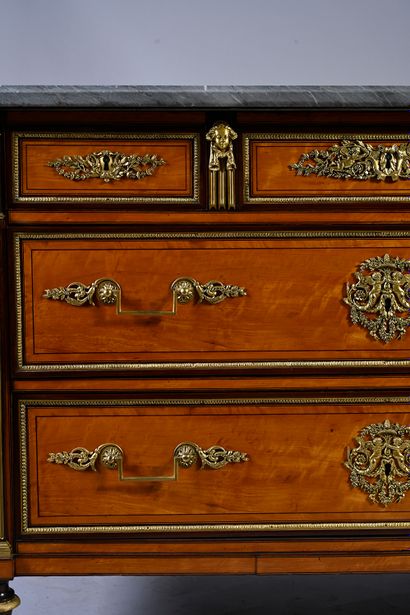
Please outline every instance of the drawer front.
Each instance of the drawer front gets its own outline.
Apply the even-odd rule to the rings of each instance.
[[[351,203],[359,205],[377,203],[402,203],[405,208],[409,206],[410,152],[407,135],[325,135],[269,134],[254,133],[244,135],[244,202],[250,204],[272,204],[293,206],[298,203],[311,204],[330,203]]]
[[[110,204],[123,203],[170,204],[174,205],[199,204],[199,137],[195,134],[158,134],[117,135],[101,134],[55,134],[15,134],[13,150],[14,160],[14,201],[18,203],[93,203]]]
[[[18,369],[31,371],[105,369],[198,369],[338,367],[409,367],[410,335],[406,331],[408,324],[407,294],[410,290],[407,269],[410,253],[409,232],[328,233],[313,232],[107,234],[17,234],[15,241],[16,250]],[[371,305],[367,312],[353,306],[363,290],[357,280],[360,274]],[[182,280],[180,302],[176,300],[174,281]],[[372,278],[372,274],[384,276],[382,285]],[[373,262],[375,273],[369,264],[361,274],[360,265]],[[388,284],[388,275],[393,275],[393,282]]]
[[[410,500],[408,474],[410,459],[409,411],[407,397],[376,398],[352,397],[348,399],[247,399],[55,400],[20,400],[19,405],[21,455],[22,533],[119,532],[259,531],[361,529],[409,529]],[[180,445],[185,446],[182,464],[172,465]],[[358,456],[366,448],[368,474],[363,471],[366,464]],[[349,463],[361,472],[358,486]],[[121,473],[118,466],[118,447],[121,451]],[[199,455],[191,457],[193,447]]]

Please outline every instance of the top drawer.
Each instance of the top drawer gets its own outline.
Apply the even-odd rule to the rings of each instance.
[[[170,134],[161,132],[153,134],[29,134],[17,133],[13,135],[13,200],[17,203],[96,203],[115,204],[124,203],[135,204],[186,205],[199,204],[199,139],[197,134]]]
[[[350,203],[354,205],[384,203],[409,204],[410,154],[408,134],[385,135],[367,134],[325,134],[321,132],[316,134],[249,133],[244,135],[244,204],[261,205],[292,206],[300,204],[309,205]]]

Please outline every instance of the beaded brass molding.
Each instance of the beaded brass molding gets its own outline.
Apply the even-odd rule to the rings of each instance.
[[[13,201],[17,203],[85,203],[108,203],[115,204],[128,203],[200,205],[200,134],[194,133],[109,133],[22,133],[17,132],[12,134],[12,179]],[[148,196],[126,196],[116,197],[107,195],[103,197],[97,196],[24,196],[20,195],[20,150],[19,143],[21,138],[68,139],[82,140],[80,139],[131,141],[137,143],[141,140],[162,140],[167,139],[178,140],[189,139],[192,143],[193,176],[192,181],[192,196],[185,197],[159,196],[152,197]]]
[[[294,133],[244,133],[243,138],[244,191],[244,204],[294,205],[303,204],[333,204],[350,203],[354,204],[373,203],[410,203],[410,196],[402,196],[371,195],[363,196],[313,196],[271,197],[256,197],[251,195],[250,141],[309,141],[313,140],[322,141],[352,141],[357,140],[361,142],[368,140],[377,141],[404,141],[407,146],[409,139],[408,134],[329,134],[312,133],[308,134]]]
[[[355,274],[358,282],[346,285],[346,296],[343,301],[350,306],[350,317],[353,323],[361,326],[368,330],[371,336],[386,343],[404,336],[410,324],[410,316],[408,316],[410,309],[410,260],[402,259],[398,257],[392,258],[388,253],[381,257],[376,257],[368,259],[359,265],[359,269]],[[376,318],[370,318],[365,314],[374,314]],[[396,314],[407,314],[407,316],[400,316]]]
[[[94,298],[105,305],[115,305],[117,315],[166,316],[175,316],[177,312],[177,304],[186,304],[192,301],[196,294],[198,298],[198,303],[204,301],[211,304],[218,304],[228,298],[234,298],[246,295],[246,289],[235,285],[227,285],[214,279],[202,285],[194,279],[189,277],[180,277],[173,281],[170,286],[172,297],[172,310],[122,310],[122,289],[118,282],[110,278],[101,278],[88,285],[76,282],[70,284],[65,287],[60,287],[44,290],[43,298],[63,301],[74,306],[81,306],[87,304],[95,306]]]
[[[353,487],[359,488],[367,494],[370,501],[384,506],[401,501],[410,487],[410,427],[404,426],[397,423],[392,423],[387,419],[382,423],[372,424],[364,427],[356,438],[357,446],[353,449],[347,448],[347,460],[344,465],[350,470],[350,482]]]
[[[375,147],[360,140],[343,139],[340,144],[335,144],[324,150],[315,150],[301,155],[298,162],[290,165],[290,168],[296,170],[297,174],[304,176],[315,175],[341,179],[350,179],[361,180],[374,179],[381,181],[388,179],[395,181],[402,179],[410,179],[410,146],[408,142],[389,146],[379,145]]]
[[[385,230],[381,231],[331,231],[273,231],[169,232],[147,233],[48,233],[17,232],[14,236],[14,253],[16,292],[17,354],[17,368],[26,372],[61,372],[68,371],[79,372],[88,370],[109,371],[127,370],[138,371],[155,371],[175,369],[182,370],[241,370],[305,368],[371,368],[386,369],[390,367],[397,368],[410,368],[410,359],[398,360],[389,359],[373,360],[362,359],[354,360],[331,360],[267,361],[216,361],[206,362],[202,361],[188,362],[104,363],[58,364],[26,365],[24,359],[23,332],[23,288],[21,243],[26,240],[104,239],[136,240],[143,239],[151,240],[176,239],[220,240],[225,239],[309,239],[318,238],[337,239],[360,238],[385,239],[410,238],[410,231]]]
[[[164,165],[166,161],[153,154],[136,155],[128,155],[118,152],[114,152],[107,150],[103,150],[98,152],[93,152],[84,156],[77,155],[73,156],[67,155],[49,162],[48,165],[56,170],[57,173],[65,178],[75,181],[83,181],[88,179],[97,178],[102,179],[107,183],[113,180],[118,181],[123,178],[139,180],[153,175],[157,167]]]
[[[4,418],[3,413],[2,396],[0,396],[0,559],[9,559],[12,555],[12,549],[10,544],[5,537],[5,518],[4,495],[4,472],[3,449],[3,431],[2,427],[4,423],[3,418]]]
[[[63,465],[67,465],[74,470],[83,471],[90,468],[96,472],[96,462],[109,469],[113,470],[117,469],[119,481],[146,482],[178,481],[178,467],[189,468],[200,460],[202,469],[208,467],[214,470],[220,469],[231,463],[238,463],[249,460],[247,454],[238,451],[228,450],[218,445],[212,446],[205,450],[195,443],[191,442],[182,442],[175,447],[173,454],[173,474],[163,476],[125,476],[123,468],[125,455],[121,447],[114,443],[106,443],[98,446],[94,451],[90,451],[83,447],[77,447],[70,452],[64,451],[56,453],[49,453],[48,462]]]
[[[326,404],[339,405],[353,405],[408,404],[409,400],[408,396],[367,397],[354,397],[327,397],[277,398],[273,397],[253,398],[200,398],[180,399],[176,398],[164,399],[122,399],[118,400],[96,399],[51,400],[35,399],[22,399],[18,401],[20,452],[21,507],[22,535],[54,535],[96,533],[120,533],[124,534],[137,533],[163,533],[167,534],[201,532],[262,532],[328,530],[410,530],[410,521],[402,522],[395,521],[371,522],[304,522],[258,523],[166,524],[120,525],[33,526],[30,525],[29,508],[29,494],[27,414],[28,407],[106,407],[121,406],[125,407],[180,406],[202,406],[249,405],[253,406],[270,404],[285,405],[322,405]]]

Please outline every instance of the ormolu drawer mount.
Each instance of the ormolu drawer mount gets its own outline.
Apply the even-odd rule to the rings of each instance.
[[[219,445],[215,445],[205,450],[191,442],[183,442],[176,447],[173,454],[173,474],[166,476],[124,476],[123,466],[124,452],[118,444],[106,443],[99,446],[92,452],[82,447],[78,447],[69,452],[49,453],[48,462],[53,463],[67,465],[75,470],[83,471],[89,468],[95,471],[95,465],[98,460],[105,467],[111,469],[118,469],[118,477],[120,481],[177,481],[179,465],[188,469],[199,460],[201,461],[201,469],[208,467],[215,469],[219,469],[230,463],[237,463],[248,460],[247,454],[238,451],[228,450]]]
[[[71,283],[65,287],[58,287],[44,290],[44,298],[64,301],[77,307],[86,304],[95,305],[94,298],[104,304],[116,304],[116,315],[141,315],[148,316],[177,315],[177,303],[184,304],[189,303],[197,295],[199,303],[205,301],[211,304],[217,304],[228,298],[243,296],[247,294],[245,288],[234,285],[227,285],[219,281],[212,280],[202,285],[194,279],[189,277],[180,277],[173,281],[170,287],[172,294],[172,310],[123,310],[121,298],[122,292],[120,284],[112,278],[101,278],[88,285],[78,282]]]

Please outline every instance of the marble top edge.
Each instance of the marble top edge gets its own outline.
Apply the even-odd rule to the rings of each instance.
[[[0,107],[40,107],[44,106],[63,107],[116,107],[153,108],[157,107],[178,108],[200,107],[259,108],[344,108],[348,107],[365,108],[410,108],[410,86],[219,86],[88,86],[38,85],[21,86],[5,85],[0,87]]]

